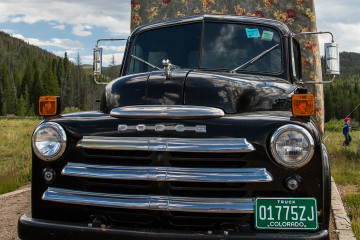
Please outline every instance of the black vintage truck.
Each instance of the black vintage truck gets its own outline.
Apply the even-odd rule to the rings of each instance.
[[[294,34],[281,22],[250,17],[202,15],[154,23],[137,28],[128,39],[120,76],[105,86],[98,111],[60,115],[60,98],[47,96],[40,100],[40,113],[46,117],[35,130],[32,137],[33,157],[32,188],[32,217],[22,215],[17,226],[20,239],[283,239],[328,239],[330,207],[330,172],[328,155],[319,130],[312,118],[314,111],[314,95],[308,94],[301,79],[301,51]],[[325,51],[328,71],[333,73],[339,69],[336,55],[337,49],[333,42]],[[95,50],[95,74],[100,75],[101,52],[97,46]]]

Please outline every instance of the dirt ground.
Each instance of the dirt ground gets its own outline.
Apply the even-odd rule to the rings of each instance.
[[[335,228],[335,224],[333,214],[331,213],[330,221],[330,225],[329,229],[330,239],[333,240],[338,240],[338,236],[337,232]]]
[[[17,222],[19,217],[24,213],[28,216],[30,216],[30,205],[31,201],[30,198],[31,194],[30,193],[30,189],[21,193],[12,195],[0,195],[0,207],[1,211],[0,218],[0,240],[10,240],[19,239],[17,235]],[[27,185],[19,189],[28,189],[31,185]]]
[[[27,216],[31,216],[30,205],[31,204],[30,197],[30,189],[21,193],[12,195],[0,195],[0,207],[1,211],[0,218],[0,240],[18,240],[17,231],[17,223],[18,219],[24,212]],[[332,217],[332,221],[330,224],[330,232],[331,240],[338,240],[334,226],[333,219]],[[26,189],[30,187],[30,185],[27,185],[20,189]]]

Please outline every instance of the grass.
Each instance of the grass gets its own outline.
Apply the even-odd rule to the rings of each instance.
[[[348,215],[351,217],[352,221],[352,226],[355,233],[357,239],[359,239],[360,233],[360,211],[359,213],[360,205],[360,193],[355,193],[357,194],[350,194],[346,195],[343,197],[343,201],[344,201],[346,206]]]
[[[8,120],[2,119],[0,122],[0,194],[15,190],[31,180],[31,137],[34,129],[41,120]]]
[[[352,135],[353,140],[349,147],[345,147],[341,144],[344,142],[344,137],[340,129],[339,131],[335,132],[326,132],[325,135],[324,141],[327,147],[330,157],[331,168],[332,174],[337,184],[346,185],[352,184],[353,185],[360,185],[360,152],[358,155],[357,150],[358,144],[360,131],[354,131],[350,132],[351,137]]]
[[[330,156],[331,172],[332,175],[339,188],[341,188],[342,198],[347,212],[351,220],[353,230],[357,239],[360,239],[360,163],[360,148],[358,154],[358,146],[360,134],[360,131],[355,131],[349,132],[353,139],[349,147],[342,146],[344,139],[342,132],[342,128],[341,126],[335,131],[330,131],[331,127],[326,127],[327,131],[325,135],[324,141],[327,147]],[[343,121],[338,123],[342,125]]]

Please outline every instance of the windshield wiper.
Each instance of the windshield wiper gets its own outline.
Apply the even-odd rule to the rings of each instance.
[[[230,73],[236,73],[237,70],[246,68],[251,65],[253,64],[260,59],[270,52],[275,49],[280,45],[278,44],[277,44],[272,47],[264,51],[258,55],[242,65],[230,71]]]
[[[131,57],[149,66],[155,69],[160,70],[164,70],[160,68],[142,59],[133,55],[131,55]]]

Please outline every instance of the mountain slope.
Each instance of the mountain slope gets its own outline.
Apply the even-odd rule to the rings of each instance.
[[[103,87],[95,86],[91,74],[83,70],[81,66],[70,62],[65,52],[63,58],[59,57],[40,48],[29,44],[22,40],[13,37],[5,33],[0,31],[0,115],[15,114],[20,116],[37,114],[39,96],[46,95],[56,95],[62,98],[63,107],[76,107],[82,110],[95,109],[97,106],[94,99],[98,99]]]

